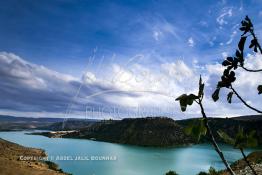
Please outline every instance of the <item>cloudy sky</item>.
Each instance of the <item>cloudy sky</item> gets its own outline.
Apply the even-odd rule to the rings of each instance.
[[[220,64],[226,56],[234,54],[237,43],[241,34],[238,29],[241,20],[248,14],[252,20],[258,37],[262,41],[262,2],[258,0],[226,1],[186,0],[182,1],[166,0],[114,0],[108,1],[104,0],[45,0],[41,1],[29,0],[0,0],[0,11],[0,98],[0,114],[5,114],[18,116],[112,118],[151,116],[168,116],[177,119],[199,116],[199,109],[195,104],[185,113],[180,112],[179,104],[173,100],[182,93],[197,92],[198,78],[202,74],[206,87],[205,107],[209,116],[225,117],[255,113],[244,107],[235,97],[230,105],[226,103],[226,90],[222,92],[221,100],[216,103],[212,102],[211,95],[221,74],[223,68]],[[261,97],[257,95],[256,86],[262,81],[262,77],[259,73],[255,74],[240,71],[236,73],[240,77],[234,86],[248,103],[262,109]],[[262,68],[262,55],[251,53],[247,54],[246,65],[252,68]]]

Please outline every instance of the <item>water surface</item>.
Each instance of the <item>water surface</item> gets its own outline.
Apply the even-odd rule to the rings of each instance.
[[[181,175],[194,175],[201,171],[207,171],[211,165],[217,169],[225,169],[217,154],[209,144],[201,144],[192,146],[176,148],[153,148],[132,146],[87,140],[75,139],[48,138],[43,136],[33,135],[26,135],[24,130],[18,132],[0,132],[0,137],[7,140],[26,146],[45,149],[50,159],[58,164],[64,171],[72,173],[75,175],[161,175],[170,170],[174,170]],[[227,160],[231,163],[241,158],[241,154],[238,150],[234,149],[227,145],[221,145],[221,147],[226,156]],[[109,158],[110,155],[113,160],[91,160],[91,158]],[[73,160],[59,160],[61,157],[57,156],[67,156],[67,159],[72,158]],[[75,160],[75,156],[82,156],[82,160]],[[252,151],[251,149],[245,151],[248,153]]]

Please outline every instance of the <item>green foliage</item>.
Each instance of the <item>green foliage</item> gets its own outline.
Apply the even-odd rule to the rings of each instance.
[[[58,165],[53,162],[49,161],[45,161],[45,162],[48,166],[50,170],[51,169],[56,171],[60,170],[57,168],[59,168]]]
[[[188,125],[184,130],[187,135],[191,135],[193,137],[198,141],[200,140],[201,136],[205,136],[207,131],[207,127],[206,129],[204,122],[205,119],[200,119],[198,120],[197,120],[194,122]]]
[[[220,172],[215,170],[215,168],[211,167],[210,168],[208,172],[201,172],[196,175],[219,175],[220,173]]]
[[[220,130],[216,133],[218,133],[219,137],[223,139],[224,142],[228,144],[233,145],[235,144],[235,140],[228,135],[224,132]]]
[[[174,171],[169,171],[164,175],[179,175]]]
[[[200,172],[196,175],[208,175],[208,173],[206,172],[201,172],[203,171]]]
[[[254,131],[252,131],[247,134],[245,134],[243,128],[240,127],[237,134],[235,138],[230,137],[229,135],[222,131],[218,131],[218,134],[224,141],[225,142],[229,144],[234,145],[234,148],[243,149],[243,148],[252,147],[256,147],[257,145],[256,132]]]
[[[219,175],[220,174],[218,170],[217,172],[215,169],[216,168],[210,167],[209,171],[209,175]]]
[[[194,101],[198,99],[202,99],[204,94],[204,83],[202,83],[202,79],[200,75],[199,84],[199,90],[198,95],[192,94],[189,95],[185,94],[180,95],[177,99],[176,97],[176,101],[179,101],[180,103],[181,110],[182,112],[186,111],[187,106],[189,105],[189,106],[193,104]]]

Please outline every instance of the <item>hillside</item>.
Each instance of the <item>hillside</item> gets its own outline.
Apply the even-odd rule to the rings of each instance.
[[[70,128],[75,131],[72,132],[56,132],[34,133],[44,135],[48,137],[60,137],[79,138],[110,142],[143,146],[158,146],[163,147],[183,145],[192,144],[197,142],[189,136],[184,133],[184,128],[194,123],[197,119],[193,119],[181,120],[175,121],[169,118],[154,117],[142,118],[116,120],[107,120],[98,122],[90,123],[85,125],[82,123],[81,127],[77,128],[77,124]],[[258,119],[250,120],[251,119],[246,119],[242,116],[243,117],[231,118],[210,118],[209,122],[215,136],[218,141],[222,142],[222,141],[216,132],[221,129],[227,133],[232,136],[237,132],[239,126],[243,127],[245,131],[257,130],[256,131],[259,145],[262,145],[262,120]],[[199,142],[207,142],[209,138],[203,137]]]
[[[0,121],[0,130],[9,130],[20,129],[18,130],[27,129],[34,129],[43,130],[60,131],[62,130],[67,131],[74,130],[74,132],[66,132],[57,134],[53,133],[40,133],[43,135],[50,137],[66,137],[90,139],[101,141],[120,143],[144,146],[174,146],[195,143],[195,142],[191,137],[184,135],[183,129],[199,119],[193,119],[179,120],[175,121],[169,118],[154,117],[117,120],[106,120],[100,121],[96,120],[74,119],[69,119],[63,123],[60,118],[58,122],[52,122],[58,120],[42,119],[29,118],[24,119],[18,118],[12,118],[13,121],[5,122]],[[243,116],[231,118],[210,118],[209,121],[211,127],[217,140],[223,142],[218,136],[216,132],[220,129],[232,136],[237,132],[240,125],[246,131],[256,130],[259,145],[262,145],[262,116],[257,115],[255,116]],[[206,142],[207,138],[205,137],[200,140],[202,142]]]
[[[57,165],[52,162],[46,162],[38,160],[29,160],[25,161],[24,159],[28,157],[34,157],[36,158],[45,157],[46,155],[44,151],[40,149],[30,148],[24,147],[14,143],[4,140],[0,138],[0,174],[3,175],[18,175],[16,174],[23,175],[67,175],[60,169],[59,169]],[[23,156],[23,158],[20,157]]]
[[[144,146],[166,146],[164,147],[172,146],[185,145],[193,143],[193,141],[190,137],[185,135],[182,127],[177,124],[174,120],[167,118],[161,118],[143,118],[129,119],[125,119],[118,121],[111,120],[98,122],[93,124],[88,127],[81,129],[77,132],[68,133],[62,137],[82,138],[95,140],[102,141],[118,143],[135,145]]]
[[[262,145],[262,129],[261,131],[262,125],[262,115],[261,118],[259,116],[255,116],[252,118],[253,116],[240,116],[242,117],[226,118],[209,118],[209,123],[212,130],[217,140],[222,142],[222,141],[218,135],[217,132],[219,129],[224,131],[231,136],[234,136],[235,133],[237,133],[239,127],[243,127],[246,132],[248,132],[254,130],[256,131],[256,133],[259,145]],[[180,126],[185,127],[192,123],[198,119],[189,119],[185,120],[180,120],[176,122],[180,125]],[[203,138],[202,141],[205,141],[206,139],[207,138]]]

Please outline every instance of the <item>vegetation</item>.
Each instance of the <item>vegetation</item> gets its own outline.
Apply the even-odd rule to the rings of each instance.
[[[174,171],[169,171],[164,175],[179,175]]]
[[[191,133],[198,137],[199,140],[202,135],[206,135],[206,133],[208,133],[209,139],[211,142],[215,150],[216,151],[223,162],[227,169],[230,173],[231,175],[235,175],[235,174],[228,163],[223,154],[216,141],[213,133],[209,125],[207,116],[206,115],[202,102],[204,97],[204,83],[202,83],[202,79],[200,75],[199,84],[199,88],[198,95],[192,94],[189,95],[185,94],[182,95],[177,98],[176,100],[180,102],[181,109],[183,112],[186,111],[187,105],[192,105],[193,103],[194,102],[198,104],[201,110],[202,118],[203,118],[200,123],[201,124],[193,126],[188,129],[190,131],[187,133]]]
[[[238,44],[235,55],[231,57],[227,57],[222,64],[225,68],[221,80],[217,83],[217,87],[212,96],[213,100],[216,102],[219,98],[220,89],[225,88],[229,89],[229,94],[228,92],[227,99],[228,103],[232,103],[232,97],[235,95],[245,106],[258,113],[262,113],[262,111],[254,107],[249,104],[244,100],[233,86],[233,84],[236,80],[236,75],[234,70],[241,68],[246,71],[251,72],[262,72],[262,69],[253,70],[245,67],[245,58],[244,50],[246,41],[248,37],[252,37],[248,48],[252,49],[256,53],[260,52],[262,55],[262,50],[254,31],[254,27],[249,17],[247,16],[241,23],[240,29],[243,33]],[[231,175],[235,174],[225,159],[223,154],[220,150],[217,144],[213,133],[209,125],[207,116],[206,116],[202,102],[204,94],[203,92],[204,86],[200,76],[199,87],[199,91],[198,95],[191,94],[189,95],[184,94],[176,99],[180,102],[181,110],[186,111],[187,106],[193,104],[195,101],[200,107],[203,119],[196,124],[187,128],[187,133],[192,135],[199,140],[201,136],[206,134],[207,130],[210,139],[216,151],[225,165],[228,171]],[[253,174],[258,175],[254,169],[251,165],[246,156],[243,149],[246,147],[255,146],[257,145],[257,141],[255,138],[255,131],[250,132],[249,134],[245,134],[243,128],[240,128],[234,139],[221,130],[218,133],[221,138],[226,142],[232,144],[235,148],[239,148],[247,164],[252,170]],[[258,94],[262,94],[262,85],[258,85],[257,90],[258,90]]]
[[[222,172],[219,171],[216,171],[215,168],[211,167],[210,168],[208,172],[201,172],[196,175],[218,175]]]
[[[59,170],[59,168],[57,164],[53,162],[49,161],[45,161],[45,162],[48,166],[50,170],[51,169],[57,171]]]
[[[256,171],[254,169],[251,164],[248,160],[247,157],[244,152],[244,148],[251,147],[256,147],[257,145],[257,140],[255,137],[255,131],[251,131],[250,133],[246,134],[244,133],[243,128],[240,127],[238,132],[236,136],[236,138],[232,138],[226,134],[226,133],[222,131],[218,131],[218,132],[220,136],[225,142],[234,146],[234,148],[239,149],[240,149],[241,152],[244,159],[244,160],[252,171],[254,175],[257,175]]]
[[[229,94],[228,92],[227,99],[228,103],[231,103],[234,94],[245,106],[254,111],[258,113],[262,113],[262,111],[254,107],[249,104],[244,100],[233,86],[233,84],[236,80],[235,74],[234,70],[241,68],[246,71],[251,72],[262,72],[262,69],[253,70],[245,67],[245,56],[244,52],[246,41],[248,37],[252,37],[249,45],[249,49],[252,49],[256,53],[260,52],[262,55],[262,50],[254,31],[254,27],[249,17],[247,15],[244,20],[240,23],[243,25],[239,28],[243,33],[238,44],[235,55],[231,57],[227,57],[222,64],[225,68],[222,76],[221,77],[221,81],[217,82],[217,87],[215,91],[212,96],[213,100],[216,102],[219,98],[219,93],[221,88],[225,88],[229,89]],[[250,142],[251,140],[253,145],[256,141],[254,137],[255,133],[256,132],[252,132],[248,135],[244,134],[242,129],[240,129],[234,140],[221,131],[219,135],[232,144],[236,147],[239,148],[244,158],[244,159],[255,175],[257,174],[248,161],[244,153],[243,149],[250,146]],[[258,85],[257,90],[258,90],[258,94],[262,94],[262,85]]]

